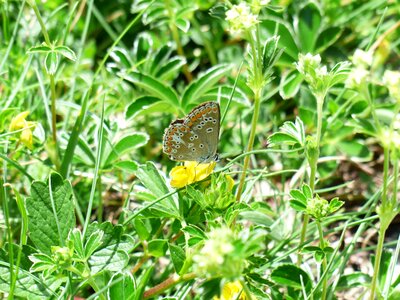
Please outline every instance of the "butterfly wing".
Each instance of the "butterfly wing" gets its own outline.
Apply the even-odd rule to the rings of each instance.
[[[218,103],[212,102],[206,102],[194,108],[184,119],[179,119],[171,123],[164,135],[163,150],[170,158],[171,160],[182,161],[197,161],[201,163],[211,162],[211,161],[215,160],[219,138],[220,120],[220,111]]]

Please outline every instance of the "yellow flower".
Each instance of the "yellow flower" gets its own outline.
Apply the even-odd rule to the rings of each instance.
[[[246,297],[246,296],[244,292],[242,292],[243,288],[240,282],[239,281],[235,281],[233,282],[229,282],[224,285],[222,290],[221,297],[218,297],[214,296],[213,300],[232,300],[236,299],[241,300],[251,300]],[[240,297],[239,295],[240,292]]]
[[[27,147],[31,150],[32,150],[33,146],[33,136],[32,131],[28,128],[27,128],[23,130],[20,136],[20,141]]]
[[[20,113],[11,120],[10,127],[10,131],[14,131],[19,130],[23,128],[27,127],[27,123],[26,118],[29,114],[31,112],[27,111],[25,111]]]
[[[171,180],[170,185],[175,188],[180,188],[195,182],[203,180],[211,174],[217,162],[213,162],[205,164],[200,164],[194,161],[186,161],[184,166],[178,166],[173,168],[170,173]]]
[[[27,111],[25,111],[20,113],[11,120],[10,127],[10,131],[17,131],[23,129],[20,135],[20,140],[24,145],[30,149],[32,149],[33,145],[33,135],[32,130],[35,125],[35,122],[27,121],[26,118],[29,114],[31,112]]]

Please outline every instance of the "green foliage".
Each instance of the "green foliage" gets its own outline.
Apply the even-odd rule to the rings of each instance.
[[[199,0],[69,1],[0,1],[0,298],[17,299],[194,299],[314,299],[359,298],[400,299],[400,276],[396,276],[400,246],[393,223],[398,214],[400,138],[399,5],[396,1],[270,1],[254,0],[232,1]],[[163,152],[163,133],[172,121],[179,123],[195,106],[208,101],[219,102],[220,113],[218,152],[220,160],[204,174],[198,162],[194,162],[193,172],[181,172],[185,178],[175,178],[174,167],[187,171],[185,162],[172,162]],[[201,135],[195,145],[212,148],[216,145],[206,144],[208,134],[186,122],[184,126]],[[172,180],[191,183],[175,190]],[[188,140],[183,136],[180,151],[184,151]]]

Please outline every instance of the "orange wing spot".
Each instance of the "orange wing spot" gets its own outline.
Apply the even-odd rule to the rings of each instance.
[[[216,113],[218,112],[217,108],[213,108],[213,112]]]

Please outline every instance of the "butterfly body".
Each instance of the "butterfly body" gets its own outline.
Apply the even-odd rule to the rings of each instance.
[[[180,161],[196,161],[200,163],[207,163],[218,160],[217,147],[219,138],[220,122],[220,109],[218,103],[214,102],[205,102],[194,108],[185,118],[176,120],[172,122],[165,132],[163,140],[163,151],[168,155],[171,160]]]

